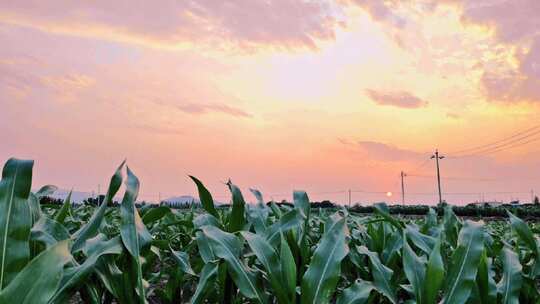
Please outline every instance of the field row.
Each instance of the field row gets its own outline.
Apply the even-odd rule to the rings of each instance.
[[[113,175],[104,202],[99,206],[72,206],[69,197],[60,206],[40,205],[40,198],[51,194],[56,187],[45,186],[35,193],[31,193],[33,161],[10,159],[4,167],[0,184],[0,303],[246,303],[433,303],[539,303],[540,251],[537,223],[528,223],[509,212],[507,221],[489,222],[462,220],[448,207],[440,217],[434,209],[429,209],[425,217],[413,220],[393,216],[385,204],[374,205],[373,216],[355,216],[346,209],[312,209],[307,193],[295,190],[293,206],[266,205],[260,192],[250,189],[259,202],[247,205],[239,188],[228,182],[232,203],[229,209],[216,208],[211,195],[200,180],[191,177],[199,193],[202,209],[175,210],[166,206],[136,208],[139,182],[135,174],[122,163]],[[120,188],[125,181],[125,193],[118,209],[108,207]]]

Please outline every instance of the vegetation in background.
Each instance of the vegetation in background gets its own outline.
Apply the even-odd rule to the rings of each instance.
[[[65,303],[69,301],[92,303],[402,303],[539,303],[540,269],[539,224],[526,222],[508,211],[508,222],[489,222],[461,220],[448,205],[442,210],[425,207],[425,216],[418,220],[407,220],[390,214],[396,211],[383,204],[372,206],[373,215],[359,216],[344,208],[311,208],[307,193],[295,190],[293,205],[265,204],[261,192],[249,189],[257,199],[257,204],[246,204],[243,194],[232,182],[226,183],[232,198],[230,208],[216,208],[211,194],[201,181],[191,176],[199,193],[202,208],[178,210],[164,206],[136,205],[139,183],[135,174],[122,163],[111,177],[109,187],[100,204],[72,205],[69,196],[60,204],[39,204],[40,199],[52,193],[56,187],[45,186],[35,193],[31,192],[33,162],[10,158],[4,166],[0,183],[0,303]],[[116,209],[110,207],[123,182],[126,189]]]

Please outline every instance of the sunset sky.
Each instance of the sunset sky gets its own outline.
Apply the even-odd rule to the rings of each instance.
[[[73,1],[6,1],[0,1],[0,162],[12,157],[35,159],[33,185],[54,184],[64,189],[96,192],[98,183],[104,189],[109,177],[124,158],[141,180],[141,199],[152,200],[197,192],[187,174],[197,175],[220,201],[227,201],[227,190],[223,182],[230,178],[244,190],[247,200],[254,200],[247,188],[259,188],[267,199],[290,199],[292,189],[305,189],[313,200],[328,198],[343,203],[347,201],[346,189],[374,192],[400,192],[399,175],[402,170],[412,175],[406,178],[406,192],[425,194],[407,195],[407,202],[436,203],[436,186],[434,161],[425,162],[437,147],[448,158],[441,160],[444,198],[453,203],[465,203],[479,199],[478,193],[485,192],[485,199],[530,199],[531,188],[540,193],[540,134],[535,141],[491,154],[460,157],[460,150],[494,142],[540,124],[540,0],[445,0],[392,1],[370,0],[259,0]],[[385,194],[353,192],[353,201],[371,202],[385,199]],[[390,199],[399,201],[399,193]]]

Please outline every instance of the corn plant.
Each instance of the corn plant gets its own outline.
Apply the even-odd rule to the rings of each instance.
[[[0,183],[0,303],[279,303],[356,303],[414,303],[421,304],[444,303],[539,303],[540,253],[537,223],[528,223],[508,212],[508,222],[464,221],[447,208],[441,218],[432,208],[423,219],[409,220],[391,215],[385,204],[374,205],[375,215],[361,216],[343,208],[331,210],[311,208],[308,195],[303,191],[293,191],[293,206],[266,203],[260,190],[249,189],[256,202],[248,205],[241,190],[230,180],[226,185],[231,194],[231,207],[223,208],[216,205],[211,194],[200,180],[190,175],[202,205],[185,211],[162,206],[136,206],[140,183],[134,172],[123,163],[113,173],[103,202],[98,206],[72,204],[70,194],[59,206],[41,205],[39,200],[57,190],[55,186],[47,185],[32,193],[32,161],[13,159],[5,162]],[[124,181],[125,189],[118,208],[112,204]]]

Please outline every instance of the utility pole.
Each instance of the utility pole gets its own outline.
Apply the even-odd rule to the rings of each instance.
[[[436,148],[435,154],[431,156],[431,159],[435,159],[436,161],[437,179],[438,185],[439,203],[440,204],[442,204],[442,198],[441,189],[440,176],[439,163],[439,159],[443,159],[444,157],[445,156],[440,156],[438,151]]]
[[[161,192],[159,192],[158,195],[158,204],[162,203],[161,202]]]
[[[535,203],[534,202],[534,192],[531,188],[530,195],[531,193],[531,204]]]
[[[349,188],[348,193],[348,204],[350,210],[351,207],[351,191]]]
[[[400,175],[401,177],[401,187],[402,201],[402,205],[405,205],[405,193],[404,182],[404,178],[406,175],[402,170]]]

